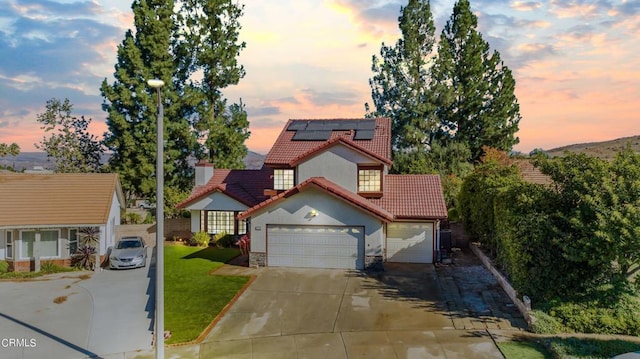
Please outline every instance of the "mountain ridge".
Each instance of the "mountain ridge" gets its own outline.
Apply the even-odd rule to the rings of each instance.
[[[41,167],[45,169],[53,169],[53,163],[47,158],[47,154],[44,152],[22,152],[16,156],[8,156],[0,158],[0,169],[5,168],[12,168],[16,171],[32,170],[36,167]],[[245,167],[247,169],[260,169],[262,166],[266,156],[252,151],[248,151],[247,155],[244,159]],[[105,155],[103,159],[103,163],[108,162],[109,155]]]

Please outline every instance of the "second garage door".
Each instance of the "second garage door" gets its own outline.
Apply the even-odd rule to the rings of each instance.
[[[301,226],[279,225],[267,225],[267,266],[329,268],[363,269],[364,232],[363,227],[353,226]]]
[[[433,263],[433,223],[411,223],[397,222],[388,224],[387,229],[387,261],[392,262],[423,263]]]

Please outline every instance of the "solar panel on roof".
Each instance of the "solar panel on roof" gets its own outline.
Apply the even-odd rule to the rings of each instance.
[[[376,119],[370,119],[366,120],[357,120],[357,125],[358,126],[353,129],[364,130],[375,130],[376,123]]]
[[[330,126],[327,126],[326,123],[328,121],[320,120],[315,120],[313,121],[309,121],[306,130],[331,130]]]
[[[292,140],[301,141],[307,140],[308,141],[325,141],[329,139],[331,135],[332,131],[330,130],[297,130],[292,139]]]
[[[357,120],[338,120],[336,121],[332,121],[332,129],[335,130],[348,130],[355,129]]]
[[[308,121],[302,120],[295,120],[293,121],[292,121],[287,129],[289,131],[291,131],[304,130],[307,126]]]
[[[375,130],[373,129],[357,129],[354,138],[354,140],[371,140],[374,138]]]

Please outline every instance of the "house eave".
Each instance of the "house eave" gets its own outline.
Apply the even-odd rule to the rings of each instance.
[[[60,224],[34,224],[4,225],[0,225],[0,229],[19,229],[17,230],[26,229],[54,229],[58,228],[67,227],[71,228],[76,227],[80,228],[83,227],[96,227],[105,226],[107,223],[84,223],[80,224],[76,223],[62,223]]]

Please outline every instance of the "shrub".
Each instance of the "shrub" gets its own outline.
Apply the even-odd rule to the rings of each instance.
[[[71,264],[75,267],[80,269],[84,269],[91,270],[95,269],[96,255],[96,248],[92,246],[88,245],[81,245],[76,253],[72,255],[71,260]]]
[[[147,214],[142,224],[150,224],[155,223],[155,218],[151,213],[147,213]]]
[[[208,246],[210,239],[210,235],[206,232],[196,232],[192,237],[190,241],[192,245],[195,245],[200,247],[204,247]]]
[[[141,217],[138,213],[132,212],[128,212],[130,213],[126,213],[124,217],[124,222],[128,224],[138,224],[142,223],[142,215]]]
[[[0,260],[0,274],[3,273],[7,273],[9,270],[9,264],[8,262],[4,260]]]
[[[218,247],[224,248],[228,248],[232,246],[234,238],[233,236],[228,234],[225,232],[220,232],[215,235],[213,239],[214,244]]]
[[[41,263],[41,267],[40,271],[46,273],[54,273],[57,271],[58,267],[53,262],[49,261],[46,261]]]
[[[560,321],[568,328],[575,331],[584,333],[607,334],[615,334],[635,336],[640,335],[640,300],[628,294],[624,294],[613,303],[606,303],[607,305],[603,305],[593,301],[581,303],[563,303],[552,308],[549,313]]]
[[[555,334],[567,332],[567,328],[564,327],[560,321],[546,313],[539,310],[535,310],[530,313],[534,319],[530,328],[532,332],[540,334]]]

